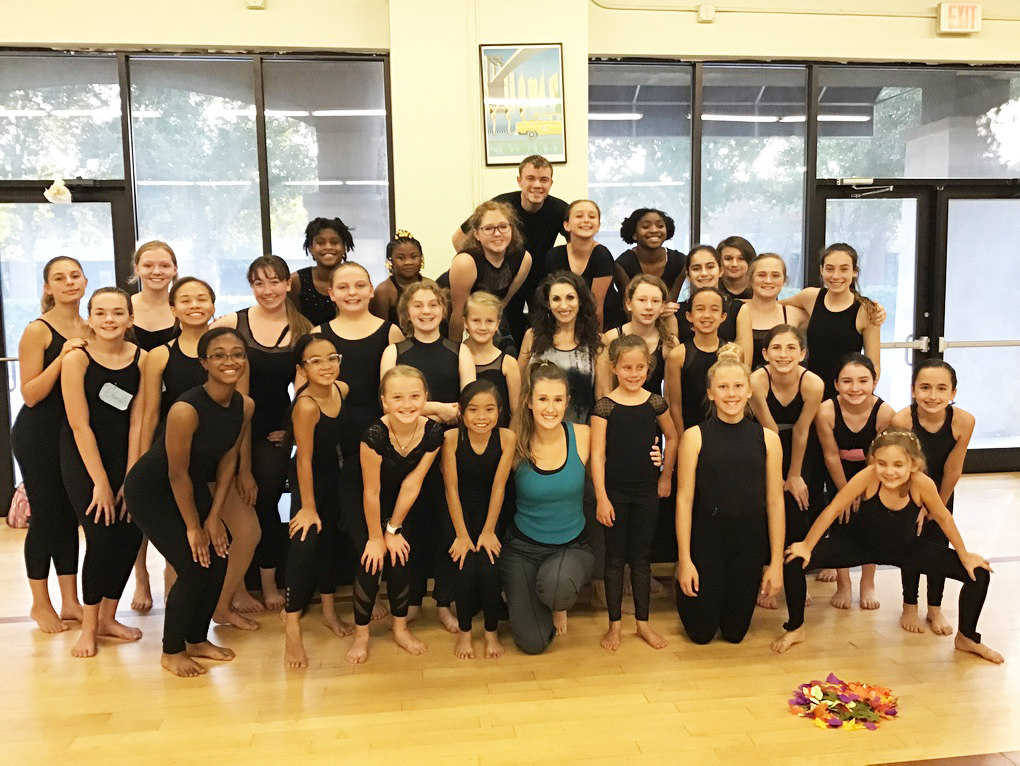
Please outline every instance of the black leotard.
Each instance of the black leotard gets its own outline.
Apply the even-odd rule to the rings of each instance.
[[[783,406],[776,397],[773,390],[771,377],[766,367],[766,372],[769,382],[769,389],[766,398],[766,404],[773,419],[778,426],[780,439],[783,451],[783,476],[788,475],[792,454],[793,429],[803,410],[804,400],[801,389],[803,378],[807,371],[802,372],[798,380],[797,392],[791,401]]]
[[[734,293],[726,287],[724,281],[720,278],[719,285],[719,289],[723,292],[724,296],[728,297],[732,300],[742,300],[751,299],[753,296],[753,289],[749,284],[741,293]]]
[[[312,273],[314,267],[305,267],[296,272],[299,278],[299,296],[301,312],[310,322],[313,326],[329,322],[338,315],[336,306],[328,295],[319,292],[314,285]]]
[[[911,403],[911,410],[912,430],[920,442],[925,459],[927,475],[931,478],[940,492],[944,476],[945,464],[950,454],[957,444],[957,440],[953,434],[953,419],[954,411],[951,405],[947,406],[943,425],[935,432],[929,432],[919,423],[916,403]],[[952,496],[947,506],[952,509]]]
[[[749,524],[763,523],[765,518],[765,468],[766,452],[763,426],[745,417],[736,423],[727,423],[714,416],[699,424],[702,440],[696,471],[696,485],[693,512],[694,517],[718,516],[744,519]],[[739,471],[741,481],[733,481],[735,471]]]
[[[236,312],[237,322],[236,329],[247,345],[250,381],[249,389],[250,395],[255,404],[251,425],[252,439],[264,439],[269,433],[285,429],[286,415],[290,402],[288,389],[294,378],[295,371],[289,346],[281,345],[290,328],[286,326],[271,346],[263,345],[254,338],[250,327],[247,308]]]
[[[168,343],[180,335],[180,328],[179,324],[175,322],[172,326],[158,330],[152,331],[146,330],[135,324],[132,328],[136,344],[143,350],[149,351]]]
[[[754,329],[752,326],[752,338],[753,346],[751,367],[752,371],[765,366],[767,363],[763,355],[767,335],[771,332],[772,328],[764,329]],[[784,304],[780,304],[782,307],[783,318],[782,323],[787,323],[787,308]]]
[[[637,405],[620,404],[609,397],[603,397],[596,403],[593,414],[606,420],[607,435],[605,469],[605,484],[618,490],[644,492],[658,480],[659,470],[651,461],[648,453],[659,438],[657,418],[668,410],[668,406],[662,396],[652,393],[645,402]]]
[[[820,288],[806,330],[808,352],[807,367],[822,378],[825,388],[824,399],[835,397],[835,378],[838,373],[837,365],[842,357],[851,352],[861,352],[864,344],[863,335],[855,328],[859,307],[856,300],[848,308],[838,312],[830,311],[825,305],[824,299],[828,291],[827,288]]]
[[[709,368],[717,361],[717,351],[705,352],[697,347],[693,339],[682,342],[686,350],[683,366],[680,372],[681,388],[681,407],[685,429],[701,423],[707,416],[707,376]]]
[[[78,545],[77,518],[65,491],[61,471],[60,447],[62,427],[66,419],[59,376],[48,394],[34,405],[23,405],[16,417],[11,434],[11,447],[20,468],[32,515],[25,541],[25,561],[29,579],[46,580],[52,559],[57,575],[77,574],[78,570]],[[35,321],[41,321],[51,331],[51,339],[43,352],[43,371],[59,357],[66,339],[48,322],[41,318]]]
[[[846,480],[848,481],[859,473],[867,464],[867,453],[877,434],[877,420],[879,411],[883,403],[881,398],[877,397],[867,421],[860,431],[855,432],[849,429],[844,420],[841,408],[838,401],[834,401],[834,422],[833,435],[839,450],[839,454]]]
[[[660,278],[666,285],[668,291],[672,291],[674,284],[686,274],[686,256],[682,252],[666,248],[667,260]],[[615,262],[626,274],[628,282],[639,274],[644,273],[637,255],[635,251],[631,249],[620,254]]]
[[[506,378],[502,370],[503,362],[507,354],[502,350],[495,360],[487,364],[475,366],[477,380],[489,380],[495,385],[499,393],[501,400],[500,416],[498,426],[503,427],[509,427],[511,416],[509,393]]]
[[[487,291],[502,299],[505,298],[514,279],[520,270],[523,259],[523,251],[516,253],[511,253],[509,247],[504,255],[502,264],[498,267],[494,266],[483,254],[469,253],[475,263],[477,274],[475,281],[469,292]],[[533,262],[532,269],[537,268]]]
[[[201,385],[207,380],[207,374],[198,358],[187,356],[180,347],[179,341],[167,343],[168,353],[167,361],[163,373],[163,389],[160,401],[160,420],[164,422],[170,408],[182,394],[197,386]]]
[[[427,381],[429,401],[453,403],[458,401],[460,392],[459,357],[459,344],[449,338],[441,337],[434,341],[426,343],[412,337],[404,340],[396,345],[396,363],[408,365],[421,371]]]

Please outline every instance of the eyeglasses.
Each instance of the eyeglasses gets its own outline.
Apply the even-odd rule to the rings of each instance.
[[[504,235],[512,229],[509,223],[502,223],[497,225],[487,225],[479,227],[479,231],[485,235],[490,236],[497,231]]]
[[[222,364],[228,360],[239,363],[245,361],[247,357],[246,351],[238,350],[228,353],[216,351],[206,356],[206,359],[218,364]]]
[[[338,366],[341,361],[341,354],[331,354],[325,358],[321,357],[312,357],[303,361],[302,363],[314,367],[325,367]]]

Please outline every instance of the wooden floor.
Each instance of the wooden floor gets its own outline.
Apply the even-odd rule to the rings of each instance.
[[[27,617],[29,601],[21,554],[23,532],[0,526],[0,641],[9,659],[0,676],[0,761],[7,763],[232,763],[459,764],[802,763],[878,763],[1020,750],[1020,720],[1016,691],[1020,684],[1020,474],[965,477],[957,495],[957,515],[969,547],[991,558],[996,572],[981,623],[984,642],[1006,655],[1006,664],[998,667],[952,650],[952,638],[908,634],[899,628],[899,575],[895,569],[878,572],[880,611],[837,611],[826,604],[832,584],[811,583],[815,604],[808,611],[809,643],[778,657],[767,646],[780,631],[782,613],[759,611],[744,644],[695,646],[685,641],[668,595],[654,598],[652,621],[671,643],[658,653],[631,636],[616,654],[598,647],[606,615],[581,607],[570,618],[570,632],[544,656],[528,657],[511,648],[503,659],[462,661],[452,656],[453,638],[438,627],[430,610],[417,630],[430,648],[424,658],[406,656],[378,627],[369,664],[355,668],[343,661],[347,642],[332,638],[311,613],[306,619],[307,646],[313,663],[306,672],[285,671],[282,666],[282,629],[276,617],[262,617],[262,630],[248,635],[218,627],[214,639],[237,650],[238,658],[198,679],[176,679],[158,665],[162,612],[121,618],[146,632],[138,645],[102,644],[97,658],[82,661],[69,656],[76,632],[43,636]],[[798,684],[833,671],[844,678],[886,685],[900,696],[901,718],[874,732],[823,731],[787,712],[788,693]],[[949,583],[946,611],[955,623],[957,584]]]

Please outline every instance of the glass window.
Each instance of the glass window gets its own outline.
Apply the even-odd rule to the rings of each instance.
[[[138,228],[141,241],[158,238],[172,244],[178,257],[180,273],[199,276],[209,281],[217,294],[217,315],[251,304],[252,298],[246,279],[246,264],[263,253],[260,213],[252,61],[245,59],[158,58],[132,58],[130,62]]]
[[[124,177],[121,125],[121,109],[116,60],[112,57],[82,56],[6,56],[0,59],[0,180],[65,178],[116,179]]]
[[[788,291],[801,286],[803,267],[804,174],[806,105],[806,69],[802,67],[752,67],[708,65],[704,68],[703,107],[701,241],[714,245],[731,234],[746,237],[758,252],[776,252],[786,260],[789,277]]]
[[[312,264],[302,248],[306,223],[314,217],[340,217],[352,231],[356,249],[352,258],[369,268],[375,282],[385,277],[384,250],[390,237],[388,153],[386,122],[384,67],[382,61],[319,61],[267,60],[263,67],[273,250],[297,269]]]
[[[1020,168],[1020,72],[1010,71],[843,67],[820,67],[819,132],[817,173],[819,178],[862,177],[887,178],[992,178],[1015,177]]]
[[[619,225],[635,208],[648,207],[663,210],[676,221],[676,236],[667,246],[684,251],[689,250],[691,138],[691,70],[690,66],[601,64],[594,63],[589,66],[589,193],[602,209],[602,233],[598,239],[617,255],[630,247],[619,238]]]

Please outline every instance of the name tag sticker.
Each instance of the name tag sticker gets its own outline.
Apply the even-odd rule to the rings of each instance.
[[[113,383],[107,382],[101,388],[99,392],[99,399],[118,410],[123,411],[127,410],[132,400],[133,395],[121,389]]]

